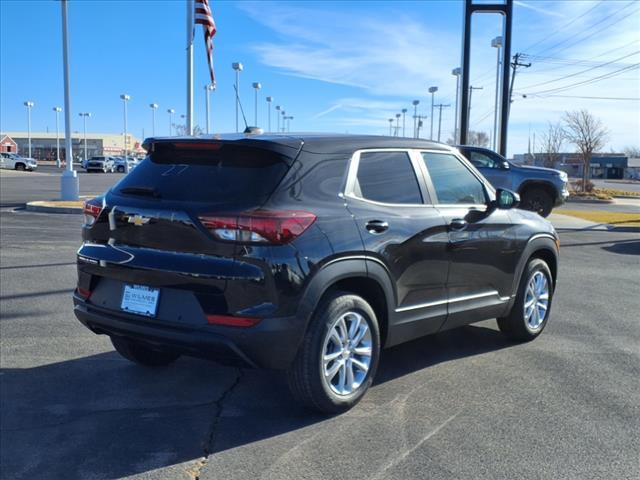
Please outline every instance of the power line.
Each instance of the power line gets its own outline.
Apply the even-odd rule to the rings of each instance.
[[[602,0],[580,15],[547,36],[523,49],[525,51],[530,49],[533,47],[545,42],[555,35],[561,32],[565,32],[567,27],[571,25],[581,18],[582,18],[589,13],[599,6],[601,4],[605,2]]]
[[[640,101],[640,97],[613,97],[591,96],[565,95],[559,95],[553,94],[549,95],[545,95],[527,94],[527,97],[530,96],[537,98],[547,98],[551,97],[556,98],[574,98],[581,99],[604,100],[629,101]]]
[[[557,82],[569,78],[574,77],[592,70],[603,67],[610,64],[614,63],[626,58],[639,54],[640,50],[639,50],[632,53],[604,63],[591,67],[587,69],[570,74],[554,79],[542,82],[535,84],[527,85],[520,88],[524,89],[533,88],[539,86]]]
[[[613,77],[629,70],[636,69],[640,67],[640,63],[636,63],[636,64],[619,69],[587,80],[559,87],[541,91],[537,92],[531,92],[530,95],[533,95],[549,93],[556,93],[577,87],[589,84],[598,82],[598,81]]]
[[[640,10],[640,9],[636,9],[628,15],[611,23],[606,25],[601,28],[590,33],[589,35],[579,38],[570,44],[563,47],[560,51],[565,50],[572,46],[582,42],[608,28],[628,18],[632,15]],[[599,25],[612,17],[619,14],[629,7],[638,3],[634,2],[630,2],[630,3],[609,15],[606,16],[594,24],[582,31],[578,36],[590,30],[596,26]],[[563,44],[576,38],[576,36],[571,36],[551,47],[542,50],[537,53],[553,51]]]

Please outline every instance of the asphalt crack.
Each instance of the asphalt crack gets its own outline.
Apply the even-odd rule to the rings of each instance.
[[[187,471],[187,472],[193,480],[200,480],[202,472],[208,463],[210,455],[214,453],[218,427],[220,422],[220,419],[224,409],[224,403],[227,397],[233,392],[240,382],[244,374],[242,368],[238,368],[235,380],[232,383],[220,396],[218,399],[212,402],[215,409],[214,415],[206,440],[203,457],[197,462],[195,466]]]

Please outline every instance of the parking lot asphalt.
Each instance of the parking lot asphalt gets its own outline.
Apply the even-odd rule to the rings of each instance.
[[[493,320],[428,337],[384,351],[375,384],[357,408],[340,416],[326,417],[307,412],[292,401],[281,373],[231,368],[184,357],[166,369],[152,370],[132,365],[114,352],[107,337],[94,335],[79,324],[72,313],[71,293],[75,285],[75,253],[81,240],[79,215],[31,213],[16,208],[27,200],[49,199],[58,192],[58,177],[45,174],[30,176],[0,174],[0,476],[4,479],[106,479],[127,477],[150,479],[323,479],[327,478],[414,479],[640,479],[640,263],[640,235],[636,232],[560,229],[562,245],[558,285],[549,326],[536,341],[526,344],[511,344],[500,335]],[[121,176],[114,174],[81,174],[81,192],[98,193]]]

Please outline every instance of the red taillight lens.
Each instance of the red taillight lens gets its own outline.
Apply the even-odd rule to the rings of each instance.
[[[103,201],[101,197],[98,197],[90,200],[85,201],[83,209],[84,221],[84,226],[92,226],[95,222],[99,216],[103,208]]]
[[[244,243],[257,243],[286,244],[302,234],[316,220],[316,216],[310,212],[289,210],[285,211],[263,210],[256,210],[250,212],[242,213],[236,216],[226,215],[205,215],[198,217],[203,224],[215,236],[220,240]]]
[[[238,317],[223,315],[208,315],[206,316],[208,324],[217,325],[227,326],[242,327],[250,327],[255,325],[261,321],[261,318],[249,317]]]
[[[80,287],[77,287],[77,291],[78,295],[82,297],[84,300],[88,300],[90,297],[92,293],[90,290],[87,290]]]

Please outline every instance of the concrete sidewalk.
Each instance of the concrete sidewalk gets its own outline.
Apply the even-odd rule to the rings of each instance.
[[[610,225],[596,223],[575,217],[556,213],[552,213],[548,218],[557,230],[610,230]]]

